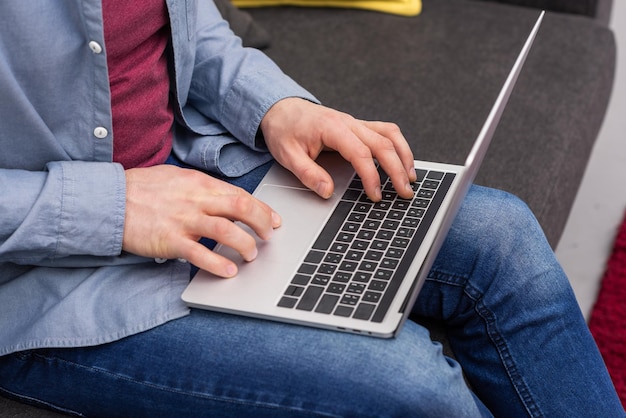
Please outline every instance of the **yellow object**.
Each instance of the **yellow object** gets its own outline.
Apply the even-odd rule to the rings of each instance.
[[[244,8],[249,7],[284,6],[330,7],[345,8],[356,8],[376,11],[406,16],[414,16],[420,14],[422,5],[420,0],[232,0],[233,4],[238,7]]]

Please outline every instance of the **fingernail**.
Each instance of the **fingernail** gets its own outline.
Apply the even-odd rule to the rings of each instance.
[[[417,179],[417,174],[415,168],[412,168],[410,171],[409,176],[410,174],[410,180],[412,181],[416,181]]]
[[[255,246],[253,250],[254,251],[251,251],[249,255],[246,258],[245,256],[246,261],[253,261],[258,255],[258,250]]]
[[[236,275],[237,273],[237,269],[236,265],[232,264],[228,264],[225,269],[226,277],[232,277]]]
[[[282,223],[282,219],[280,215],[277,213],[273,211],[272,212],[272,226],[275,228],[279,227]]]
[[[327,190],[328,188],[328,183],[324,181],[320,181],[317,186],[316,188],[316,192],[321,196],[325,198],[329,197]]]
[[[382,195],[381,188],[379,185],[374,191],[374,197],[376,201],[378,201],[382,199]]]

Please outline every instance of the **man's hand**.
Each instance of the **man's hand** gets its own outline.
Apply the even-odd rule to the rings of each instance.
[[[276,103],[267,113],[261,123],[261,128],[268,148],[277,161],[296,175],[303,184],[325,198],[331,197],[334,189],[334,184],[329,174],[313,161],[325,149],[331,149],[339,152],[345,159],[351,163],[362,180],[366,192],[372,201],[379,201],[382,195],[380,181],[373,159],[376,158],[386,173],[390,176],[393,186],[401,197],[410,198],[413,194],[410,183],[416,180],[412,153],[405,139],[397,126],[391,123],[362,121],[340,112],[297,98],[287,98]]]
[[[280,217],[268,206],[241,189],[197,171],[165,165],[131,169],[126,171],[126,213],[123,242],[123,250],[142,256],[167,259],[184,258],[198,267],[223,277],[233,277],[237,271],[235,263],[209,250],[197,241],[202,237],[211,238],[238,251],[245,260],[250,261],[257,256],[256,240],[232,221],[236,220],[248,225],[261,239],[269,239],[274,228],[280,226]]]

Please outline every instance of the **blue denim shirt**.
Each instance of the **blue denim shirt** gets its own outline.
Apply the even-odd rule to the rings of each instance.
[[[174,260],[163,264],[121,252],[125,210],[125,177],[121,165],[112,162],[111,106],[100,0],[29,1],[0,1],[0,355],[41,347],[65,347],[102,344],[142,331],[189,313],[179,297],[189,278],[189,265]],[[174,150],[184,162],[206,170],[232,176],[241,175],[270,158],[254,141],[262,117],[273,104],[284,97],[296,96],[316,100],[282,72],[261,52],[241,47],[240,40],[232,34],[212,2],[205,0],[167,0],[172,30],[172,46],[170,68],[176,115]]]

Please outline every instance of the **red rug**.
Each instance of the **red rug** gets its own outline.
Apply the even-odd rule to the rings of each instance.
[[[626,409],[626,216],[617,234],[611,256],[608,261],[606,270],[603,277],[599,294],[590,317],[589,326],[594,337],[599,347],[617,391],[624,406]]]

